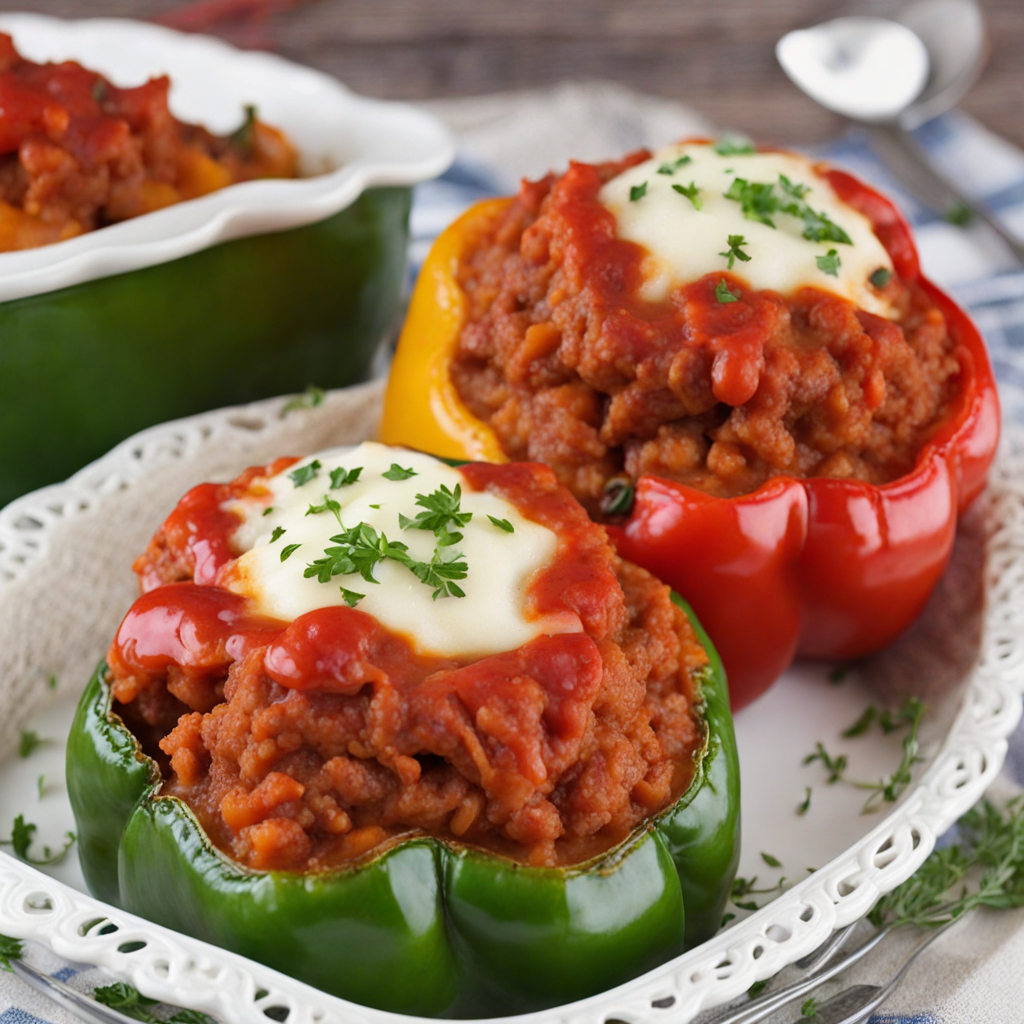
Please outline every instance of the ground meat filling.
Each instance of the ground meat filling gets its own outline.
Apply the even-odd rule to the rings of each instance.
[[[122,89],[77,63],[37,64],[20,57],[10,36],[0,32],[0,252],[48,244],[217,190],[235,182],[268,177],[294,177],[297,172],[297,152],[283,133],[249,116],[237,132],[224,138],[175,119],[168,108],[169,79],[165,74],[137,87]]]
[[[600,165],[573,164],[565,175],[524,184],[517,198],[473,239],[459,266],[459,280],[467,296],[468,315],[451,370],[453,383],[473,414],[489,423],[510,458],[543,461],[594,514],[612,477],[658,475],[722,497],[748,493],[775,475],[822,476],[886,483],[910,471],[920,447],[941,418],[959,368],[942,313],[916,284],[892,278],[883,292],[899,315],[892,321],[856,309],[847,299],[809,287],[789,297],[734,286],[739,302],[718,303],[714,289],[727,274],[714,273],[675,291],[663,306],[640,300],[642,249],[615,237],[614,217],[597,200],[601,185],[650,154],[640,153],[620,162]]]
[[[343,864],[401,836],[422,832],[458,840],[537,865],[576,864],[618,843],[644,819],[668,806],[688,785],[703,731],[694,711],[696,681],[708,660],[688,621],[653,575],[615,556],[604,535],[543,467],[466,467],[467,484],[528,496],[537,521],[559,522],[582,570],[574,577],[571,565],[540,573],[530,592],[538,606],[561,598],[578,612],[584,631],[537,638],[519,649],[468,663],[423,655],[360,610],[337,606],[308,613],[288,624],[249,617],[244,599],[214,586],[198,586],[187,578],[196,543],[170,522],[136,566],[146,590],[128,615],[109,654],[115,709],[162,766],[165,792],[187,801],[215,843],[232,857],[255,869],[315,870]],[[217,497],[238,495],[238,483],[223,486]],[[159,632],[169,616],[178,616],[170,630]]]

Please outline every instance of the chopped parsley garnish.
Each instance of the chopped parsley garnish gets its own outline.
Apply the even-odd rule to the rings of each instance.
[[[749,155],[754,154],[756,150],[751,140],[745,136],[737,135],[728,135],[715,142],[715,152],[722,156],[741,155]]]
[[[280,556],[280,560],[282,563],[288,559],[293,553],[301,547],[301,543],[296,543],[287,546],[282,549]]]
[[[325,512],[330,512],[334,515],[340,526],[344,526],[341,516],[341,506],[339,502],[325,494],[322,503],[318,505],[310,504],[305,514],[306,516],[318,514]]]
[[[765,852],[761,852],[760,856],[765,863],[770,867],[775,868],[781,868],[782,866],[781,862],[777,858],[770,854]]]
[[[271,514],[274,510],[274,506],[269,506],[264,509],[262,515],[265,517]]]
[[[780,187],[787,193],[796,199],[801,200],[805,198],[812,190],[809,186],[801,183],[793,183],[786,175],[780,174],[779,179]]]
[[[47,679],[47,686],[51,691],[56,690],[58,685],[58,681],[56,675],[50,674]]]
[[[313,460],[312,462],[295,470],[288,474],[293,483],[296,488],[300,487],[314,479],[318,474],[321,467],[319,460]]]
[[[727,269],[731,270],[734,264],[737,259],[743,262],[749,262],[751,258],[748,254],[742,251],[742,246],[748,244],[743,235],[729,235],[727,239],[728,250],[718,254],[728,260]]]
[[[342,466],[330,472],[331,485],[331,489],[337,489],[357,482],[364,467],[357,467],[350,471],[346,471]]]
[[[325,396],[325,391],[318,387],[310,385],[305,392],[290,399],[281,409],[280,417],[284,419],[290,412],[300,409],[312,409],[322,404]]]
[[[270,543],[275,543],[286,531],[284,527],[278,526],[273,531],[271,536]]]
[[[762,980],[752,984],[747,991],[748,996],[752,999],[756,998],[764,991],[768,984],[768,980]]]
[[[497,518],[489,514],[488,517],[489,521],[495,526],[501,530],[508,533],[514,533],[514,526],[509,520]]]
[[[354,607],[367,595],[348,590],[341,586],[340,590],[345,603],[350,607]]]
[[[672,184],[672,189],[682,195],[689,199],[696,210],[701,210],[703,203],[699,195],[700,190],[692,180],[690,185],[686,187],[676,184]]]
[[[37,778],[37,789],[38,799],[41,801],[44,797],[47,791],[48,787],[46,782],[45,775],[41,774]]]
[[[803,218],[804,224],[803,238],[817,242],[829,241],[844,244],[853,245],[852,240],[842,228],[836,224],[823,212],[816,212],[809,206],[805,205],[800,214],[794,214]]]
[[[648,182],[644,181],[643,183],[631,187],[629,197],[631,202],[638,201],[646,195]]]
[[[754,182],[738,177],[732,181],[729,189],[724,193],[725,198],[739,202],[745,218],[765,224],[775,229],[775,224],[769,215],[779,209],[779,200],[773,193],[774,185]]]
[[[12,834],[10,839],[0,841],[0,845],[11,845],[17,858],[31,865],[39,867],[55,865],[63,860],[75,841],[75,835],[71,831],[67,832],[64,846],[56,852],[44,845],[41,858],[31,857],[30,850],[37,827],[34,823],[26,822],[23,815],[19,814],[14,820],[12,827]]]
[[[960,201],[956,201],[949,206],[942,216],[947,222],[956,226],[964,226],[971,222],[974,216],[973,212],[967,205]]]
[[[657,173],[663,175],[673,175],[677,169],[691,162],[692,158],[688,155],[682,155],[673,161],[667,162],[658,167]]]
[[[330,583],[333,576],[359,573],[367,582],[378,583],[373,574],[373,567],[385,558],[399,558],[407,552],[407,546],[399,542],[389,542],[385,534],[379,533],[370,524],[363,522],[329,538],[333,546],[325,548],[324,556],[308,564],[304,572],[305,579],[315,577],[322,583]]]
[[[841,264],[841,260],[835,249],[829,249],[826,255],[820,255],[816,257],[816,261],[818,268],[826,274],[834,277],[838,277],[838,270]]]
[[[742,178],[735,178],[725,194],[726,198],[740,203],[744,217],[776,229],[772,214],[784,213],[804,221],[803,238],[817,242],[830,241],[845,244],[852,244],[850,237],[823,212],[816,211],[803,200],[810,189],[806,186],[792,183],[785,175],[780,175],[779,185],[786,196],[775,195],[773,183],[752,182]]]
[[[805,1000],[801,1006],[801,1015],[806,1018],[814,1018],[818,1016],[818,1005],[815,998],[813,996]]]
[[[805,815],[809,809],[811,804],[812,789],[809,785],[805,789],[805,797],[801,804],[797,807],[797,814],[801,816]]]
[[[419,561],[409,555],[408,546],[401,542],[392,542],[367,523],[362,523],[330,538],[335,546],[326,548],[324,556],[309,564],[303,573],[306,578],[317,577],[321,583],[329,583],[333,576],[358,572],[367,582],[378,583],[373,574],[374,567],[386,558],[405,566],[424,583],[435,588],[433,598],[444,596],[465,597],[464,592],[452,581],[466,578],[468,568],[461,553],[449,543],[438,542],[430,562]],[[453,533],[446,536],[455,537],[461,536]]]
[[[411,468],[404,468],[396,463],[392,463],[390,468],[381,475],[386,479],[393,481],[403,481],[419,474]]]
[[[50,741],[40,737],[36,732],[23,730],[20,734],[19,746],[18,753],[20,758],[27,759],[36,750]]]
[[[429,563],[409,560],[403,563],[426,585],[434,587],[432,597],[435,601],[440,597],[465,597],[464,591],[453,581],[466,578],[468,571],[467,563],[463,561],[464,555],[450,546],[438,545]]]
[[[869,276],[869,281],[873,287],[880,290],[886,287],[892,278],[892,273],[887,267],[880,267]]]
[[[443,484],[429,495],[417,494],[415,504],[426,510],[417,514],[414,520],[400,514],[399,520],[402,530],[413,528],[433,532],[443,544],[456,543],[462,536],[447,532],[451,526],[457,529],[463,527],[471,521],[473,514],[460,512],[461,492],[461,485],[457,483],[452,491]],[[456,540],[441,540],[445,533]]]
[[[20,941],[4,935],[0,935],[0,969],[11,972],[11,960],[21,959],[23,955],[23,946]]]
[[[741,294],[733,293],[730,289],[726,280],[722,277],[715,289],[716,300],[720,303],[731,303],[739,300]]]

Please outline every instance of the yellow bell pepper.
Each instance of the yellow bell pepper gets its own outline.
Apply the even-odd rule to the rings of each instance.
[[[386,393],[379,438],[383,443],[413,447],[441,457],[498,463],[509,461],[491,428],[472,414],[458,394],[448,372],[455,354],[466,315],[467,299],[457,279],[458,260],[476,235],[484,230],[512,201],[503,198],[478,203],[446,229],[435,243],[420,272],[394,360]]]

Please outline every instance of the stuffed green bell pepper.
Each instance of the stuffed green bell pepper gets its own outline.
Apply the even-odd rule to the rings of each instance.
[[[143,588],[81,701],[68,746],[68,781],[86,879],[94,894],[144,917],[251,957],[334,994],[381,1009],[425,1015],[482,1016],[541,1009],[584,997],[630,979],[707,938],[717,930],[738,858],[739,788],[735,743],[722,664],[686,604],[645,571],[616,557],[606,536],[545,467],[529,464],[451,466],[419,453],[370,443],[252,469],[228,485],[202,484],[184,497],[135,565]]]

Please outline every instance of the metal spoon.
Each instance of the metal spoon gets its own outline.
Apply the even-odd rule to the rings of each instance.
[[[867,126],[873,146],[895,175],[927,205],[943,213],[964,208],[993,228],[1005,241],[1019,261],[1024,262],[1024,244],[1005,229],[983,205],[967,196],[932,165],[928,156],[915,142],[909,131],[955,105],[976,80],[988,54],[981,14],[973,0],[920,0],[901,11],[898,21],[873,17],[841,18],[785,35],[777,44],[776,55],[786,74],[800,89],[827,109]]]

